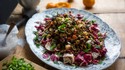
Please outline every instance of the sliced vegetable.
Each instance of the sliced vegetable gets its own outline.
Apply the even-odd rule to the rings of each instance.
[[[22,58],[19,59],[15,57],[13,57],[10,62],[4,63],[2,66],[2,70],[35,70],[33,66],[29,63],[26,63],[24,59]]]

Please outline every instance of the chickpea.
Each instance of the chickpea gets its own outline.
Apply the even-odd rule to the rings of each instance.
[[[88,32],[84,31],[83,33],[84,35],[88,35]]]
[[[77,46],[80,42],[80,40],[76,40],[76,41]]]
[[[67,50],[71,49],[72,48],[71,45],[66,45],[65,48]]]

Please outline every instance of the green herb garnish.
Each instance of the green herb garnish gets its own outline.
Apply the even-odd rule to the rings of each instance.
[[[102,47],[100,45],[96,45],[95,47],[100,49]]]
[[[59,64],[58,61],[54,61],[54,64]]]
[[[66,32],[63,30],[66,26],[66,24],[63,24],[59,26],[58,29],[60,32]]]
[[[86,53],[90,51],[90,49],[84,49],[83,51]]]
[[[87,48],[90,49],[91,48],[91,44],[90,43],[86,43]]]
[[[95,20],[90,21],[93,23],[94,23],[97,21]]]
[[[4,63],[3,62],[2,69],[3,70],[35,70],[33,66],[29,63],[26,63],[23,58],[18,59],[15,57],[13,57],[10,62]]]
[[[41,43],[35,43],[36,47],[39,48],[40,44]]]

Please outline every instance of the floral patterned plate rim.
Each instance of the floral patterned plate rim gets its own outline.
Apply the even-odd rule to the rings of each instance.
[[[108,24],[104,22],[99,18],[93,14],[88,12],[84,10],[79,10],[72,8],[69,9],[65,8],[56,8],[52,9],[49,9],[37,14],[33,15],[33,17],[29,19],[26,25],[25,29],[26,39],[32,51],[40,60],[49,65],[58,69],[67,70],[73,70],[71,69],[78,70],[99,70],[104,69],[108,67],[114,63],[119,56],[120,54],[121,44],[119,39],[116,34],[112,28],[110,28]],[[46,50],[42,47],[37,48],[36,45],[35,45],[33,40],[35,36],[33,33],[33,31],[36,31],[36,28],[33,26],[39,25],[35,23],[38,21],[40,21],[45,22],[43,21],[46,16],[47,14],[47,16],[51,16],[51,17],[57,14],[57,13],[61,14],[66,13],[70,12],[68,11],[73,11],[71,12],[75,15],[80,14],[85,15],[83,16],[89,20],[96,20],[96,21],[99,26],[99,28],[102,33],[107,32],[107,36],[104,43],[105,43],[105,44],[107,51],[105,60],[100,64],[94,65],[92,65],[92,64],[86,67],[77,67],[63,64],[63,63],[59,61],[58,64],[56,64],[50,60],[44,59],[42,55],[45,51]]]

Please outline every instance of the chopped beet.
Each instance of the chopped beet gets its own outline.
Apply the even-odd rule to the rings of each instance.
[[[91,62],[94,64],[98,64],[99,62],[100,61],[95,59]]]
[[[45,53],[41,56],[44,56],[42,57],[46,59],[49,58],[50,54],[46,53]]]
[[[84,55],[84,59],[89,63],[91,63],[93,58],[92,59],[92,55],[89,53],[85,54]]]
[[[59,59],[59,57],[57,55],[53,54],[50,56],[50,59],[53,61],[58,61]]]

